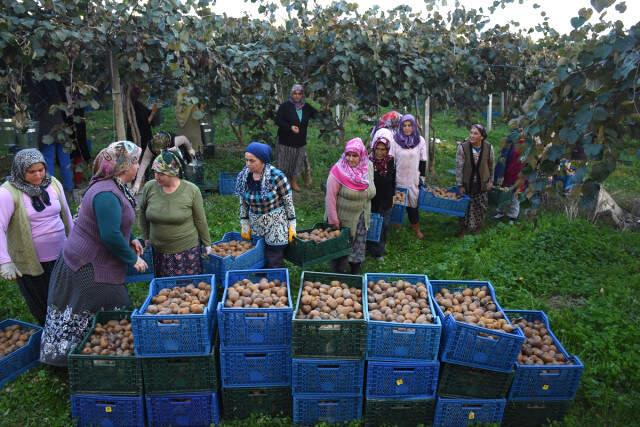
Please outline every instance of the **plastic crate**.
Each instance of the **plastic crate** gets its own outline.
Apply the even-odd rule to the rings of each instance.
[[[438,213],[451,216],[460,217],[465,217],[471,199],[467,195],[463,195],[459,200],[452,200],[441,198],[436,196],[426,188],[421,187],[419,193],[418,204],[418,208],[423,211]],[[450,192],[458,193],[458,189],[456,187],[452,187],[447,190]]]
[[[151,282],[149,294],[142,306],[132,313],[132,321],[136,356],[181,356],[209,354],[211,350],[211,344],[216,316],[215,315],[216,288],[214,275],[194,275],[160,278],[156,278]],[[211,295],[203,314],[165,315],[152,315],[144,314],[153,297],[162,289],[177,286],[185,286],[192,283],[196,284],[203,281],[211,285]],[[174,323],[160,323],[164,320],[170,320]]]
[[[506,315],[511,319],[522,317],[529,321],[539,320],[543,322],[557,348],[571,364],[557,365],[527,365],[516,363],[515,374],[509,395],[509,400],[570,400],[574,398],[580,383],[584,367],[578,356],[569,354],[552,332],[547,317],[543,311],[505,310]]]
[[[120,356],[86,355],[82,353],[83,348],[94,332],[97,323],[103,324],[111,320],[131,319],[131,311],[103,311],[96,314],[90,329],[83,339],[71,352],[68,356],[68,366],[70,389],[71,393],[120,395],[121,394],[143,394],[143,377],[140,361],[134,356]]]
[[[490,329],[454,320],[452,316],[445,316],[435,299],[435,295],[441,288],[447,288],[452,292],[468,288],[487,286],[497,310],[504,313],[497,300],[491,283],[483,281],[457,281],[445,280],[443,281],[431,281],[431,290],[436,312],[443,322],[443,338],[441,344],[440,356],[442,362],[454,363],[484,369],[498,370],[505,372],[511,372],[524,340],[524,335],[518,327],[511,333]]]
[[[218,179],[218,189],[220,195],[234,195],[235,193],[236,180],[239,173],[220,172]]]
[[[148,264],[148,269],[144,272],[140,273],[135,270],[132,266],[128,266],[125,281],[126,284],[136,282],[145,282],[153,280],[154,276],[153,250],[151,246],[146,246],[143,251],[142,259]]]
[[[146,410],[149,427],[175,427],[179,426],[200,427],[208,427],[212,424],[217,425],[220,423],[220,408],[218,400],[218,394],[214,392],[202,392],[200,393],[179,393],[156,395],[146,395]]]
[[[361,395],[347,396],[339,396],[331,394],[321,395],[299,395],[293,394],[293,423],[299,425],[313,426],[318,423],[323,422],[330,424],[344,423],[350,421],[362,419],[362,409],[363,403]]]
[[[73,394],[70,396],[71,404],[71,414],[78,427],[97,427],[110,427],[114,426],[123,427],[145,427],[145,421],[144,400],[142,396],[121,396],[86,394]]]
[[[442,363],[438,391],[438,395],[445,397],[495,399],[506,398],[513,379],[513,373],[507,373],[499,371],[494,371],[446,363]]]
[[[248,270],[230,271],[226,272],[225,287],[221,302],[218,306],[218,327],[222,349],[252,346],[289,346],[291,342],[292,327],[291,323],[293,308],[289,275],[288,269],[264,269],[262,270]],[[230,308],[224,307],[228,288],[238,281],[248,279],[255,283],[263,278],[270,280],[279,280],[287,286],[288,307],[280,308]]]
[[[316,394],[329,393],[333,395],[342,394],[362,394],[363,390],[365,363],[363,360],[353,360],[355,359],[341,360],[312,359],[304,358],[294,358],[292,364],[292,390],[294,394],[302,394],[307,393]]]
[[[382,234],[383,222],[383,217],[378,213],[371,213],[370,220],[369,228],[367,234],[367,241],[379,242]]]
[[[223,283],[227,271],[233,270],[258,269],[264,267],[265,263],[264,247],[265,243],[263,238],[254,236],[252,240],[254,247],[236,257],[230,256],[222,257],[211,253],[203,264],[203,270],[208,274],[215,274],[217,283]],[[213,245],[234,240],[238,241],[243,240],[240,232],[228,232],[223,235],[222,239],[213,243]]]
[[[437,315],[430,297],[428,296],[429,307],[433,315],[433,324],[406,324],[402,323],[370,320],[368,308],[365,317],[367,324],[367,358],[388,359],[404,359],[437,360],[442,328],[440,319]],[[414,285],[419,282],[424,283],[428,290],[430,289],[429,281],[426,275],[419,275],[395,273],[366,273],[365,278],[365,283],[372,281],[384,280],[388,282],[403,280]]]
[[[348,255],[352,252],[352,245],[350,239],[350,229],[345,227],[341,229],[341,233],[339,237],[334,238],[318,243],[311,241],[304,241],[296,236],[292,242],[287,247],[285,251],[285,258],[291,262],[303,268],[305,268],[311,265],[328,261]],[[327,229],[331,225],[324,223],[317,223],[311,228],[298,231],[298,233],[311,231],[318,228]]]
[[[471,424],[487,424],[491,423],[500,424],[502,419],[506,403],[506,399],[460,399],[442,398],[438,397],[436,404],[436,409],[433,424],[434,427],[454,427],[465,426]]]
[[[291,360],[290,347],[285,347],[264,349],[260,348],[246,348],[232,351],[228,350],[221,351],[220,366],[223,387],[274,387],[291,385]]]
[[[206,391],[216,391],[219,385],[217,369],[217,359],[214,345],[210,354],[197,356],[179,357],[163,357],[139,358],[142,368],[142,374],[144,382],[144,394],[183,393]],[[167,372],[171,372],[171,379],[167,380]]]
[[[225,420],[234,419],[242,419],[250,417],[253,414],[265,415],[273,417],[282,416],[291,416],[292,410],[292,401],[291,388],[287,387],[276,387],[274,388],[223,388],[222,393],[222,400]]]
[[[432,423],[435,411],[436,399],[410,398],[402,399],[366,399],[365,422],[366,427],[388,426],[407,427],[414,427],[419,425],[430,426]]]
[[[489,204],[496,207],[500,208],[505,205],[511,202],[514,194],[510,191],[504,191],[498,188],[494,188],[489,192],[488,196]]]
[[[338,359],[363,359],[366,349],[366,325],[364,317],[360,320],[318,320],[298,319],[294,318],[300,307],[301,292],[299,292],[295,309],[293,314],[292,347],[294,357],[314,357]],[[323,273],[303,271],[300,283],[300,289],[304,286],[305,281],[329,283],[333,280],[338,280],[348,285],[362,290],[362,301],[363,313],[367,312],[366,286],[363,286],[363,276],[329,273]]]
[[[436,361],[377,361],[369,360],[367,364],[366,398],[388,399],[408,397],[419,397],[425,399],[435,397],[438,383],[438,374],[440,363]]]
[[[390,223],[393,224],[401,224],[404,222],[406,207],[402,205],[397,204],[393,204],[392,210],[390,218]]]
[[[40,344],[42,333],[42,327],[22,321],[11,319],[6,319],[0,323],[0,330],[16,324],[23,327],[37,330],[34,334],[30,336],[26,345],[0,359],[0,389],[8,382],[11,381],[30,369],[39,364],[40,350]]]
[[[550,423],[552,421],[561,421],[567,413],[573,402],[572,400],[567,400],[551,401],[547,400],[545,401],[508,401],[504,413],[502,422],[502,426],[507,427],[536,427]]]

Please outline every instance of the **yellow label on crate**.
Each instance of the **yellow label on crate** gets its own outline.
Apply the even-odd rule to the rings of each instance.
[[[112,411],[112,407],[110,406],[106,406],[105,408],[105,412],[107,413],[111,413]]]
[[[472,410],[468,415],[468,419],[470,420],[474,420],[475,418],[475,414]]]
[[[398,386],[399,386],[403,384],[403,379],[400,378],[396,380],[397,387]]]
[[[549,389],[549,385],[548,384],[544,384],[542,387],[542,389],[546,391],[547,390]]]

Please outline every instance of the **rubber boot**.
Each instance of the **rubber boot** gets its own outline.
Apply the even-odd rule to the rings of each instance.
[[[332,270],[336,273],[344,274],[348,272],[348,258],[345,256],[330,261]]]
[[[300,192],[301,189],[300,188],[297,181],[297,177],[291,177],[289,180],[291,187],[293,191]]]
[[[424,236],[420,229],[420,224],[418,223],[414,224],[410,224],[410,226],[413,230],[417,238],[421,240],[425,237]]]
[[[360,275],[361,273],[361,263],[356,263],[350,262],[351,272],[351,274],[356,275]]]

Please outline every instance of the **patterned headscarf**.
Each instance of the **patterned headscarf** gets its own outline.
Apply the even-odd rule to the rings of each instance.
[[[379,120],[377,124],[374,128],[371,134],[372,139],[375,134],[376,134],[378,130],[383,129],[388,129],[394,132],[398,127],[399,123],[402,116],[399,112],[395,111],[389,111],[382,116]]]
[[[305,102],[304,87],[300,84],[294,84],[291,89],[289,99],[289,101],[295,105],[296,110],[300,110],[304,108]],[[292,96],[294,92],[302,92],[302,96],[299,102],[295,102],[292,97]]]
[[[472,128],[476,128],[481,135],[482,137],[482,141],[485,141],[487,138],[488,134],[485,128],[480,124],[475,124],[471,125]]]
[[[135,200],[126,185],[117,177],[131,167],[134,163],[138,162],[141,152],[141,148],[132,142],[128,141],[118,141],[112,143],[108,146],[100,151],[94,160],[93,169],[93,175],[88,187],[99,181],[113,179],[135,209],[136,204]]]
[[[155,159],[152,165],[152,170],[158,173],[170,176],[181,178],[183,177],[185,163],[179,150],[163,150]]]
[[[330,172],[341,184],[355,191],[363,191],[369,187],[368,174],[368,165],[369,161],[365,146],[360,138],[354,138],[347,142],[344,152],[341,157],[332,168]],[[346,153],[355,153],[359,155],[359,164],[355,167],[350,166],[346,159]]]
[[[169,132],[161,131],[156,133],[153,137],[151,141],[150,147],[153,154],[159,154],[163,150],[170,148],[173,138]]]
[[[417,123],[414,117],[410,114],[407,114],[402,117],[396,130],[394,136],[396,141],[402,148],[409,149],[413,148],[419,144],[420,140],[420,135],[418,129]],[[406,136],[403,131],[403,124],[407,121],[411,122],[413,127],[413,134]]]
[[[393,157],[389,153],[391,140],[393,140],[393,134],[391,130],[383,128],[378,130],[374,136],[370,146],[371,148],[371,153],[369,157],[373,164],[375,172],[382,176],[386,176],[388,163]],[[386,146],[387,150],[387,155],[381,159],[377,159],[375,152],[376,146],[381,143]]]
[[[42,154],[36,149],[21,149],[15,156],[11,170],[11,175],[6,179],[16,188],[25,193],[32,198],[37,198],[42,197],[51,182],[51,177],[47,172],[42,182],[39,186],[28,183],[25,178],[27,170],[32,166],[38,163],[42,163],[46,169],[46,163]]]

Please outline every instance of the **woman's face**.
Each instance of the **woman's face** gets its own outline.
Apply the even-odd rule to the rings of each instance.
[[[135,178],[137,174],[139,166],[138,160],[134,161],[130,167],[119,175],[120,180],[124,183],[128,183],[132,182]]]
[[[154,171],[154,178],[158,184],[162,187],[170,186],[173,182],[176,177],[175,177],[161,173]]]
[[[298,90],[291,92],[291,97],[293,101],[297,103],[301,101],[303,94],[303,92]]]
[[[354,167],[355,167],[359,164],[360,160],[360,158],[359,154],[353,152],[350,152],[346,153],[345,158],[349,166]]]
[[[25,181],[32,185],[39,186],[43,181],[46,174],[46,170],[43,163],[36,163],[31,166],[26,170],[25,175]]]
[[[474,126],[473,125],[470,129],[469,134],[469,139],[471,143],[475,145],[479,145],[482,141],[482,135],[478,129]]]
[[[385,158],[388,152],[388,148],[387,147],[384,143],[380,142],[378,142],[375,147],[374,154],[375,152],[375,158],[377,159],[381,159]]]
[[[250,172],[255,173],[260,173],[262,172],[264,168],[264,164],[262,161],[252,154],[246,151],[245,155],[245,159],[246,165]]]
[[[407,120],[402,123],[402,130],[404,135],[408,136],[413,134],[414,130],[412,122],[408,120]]]

